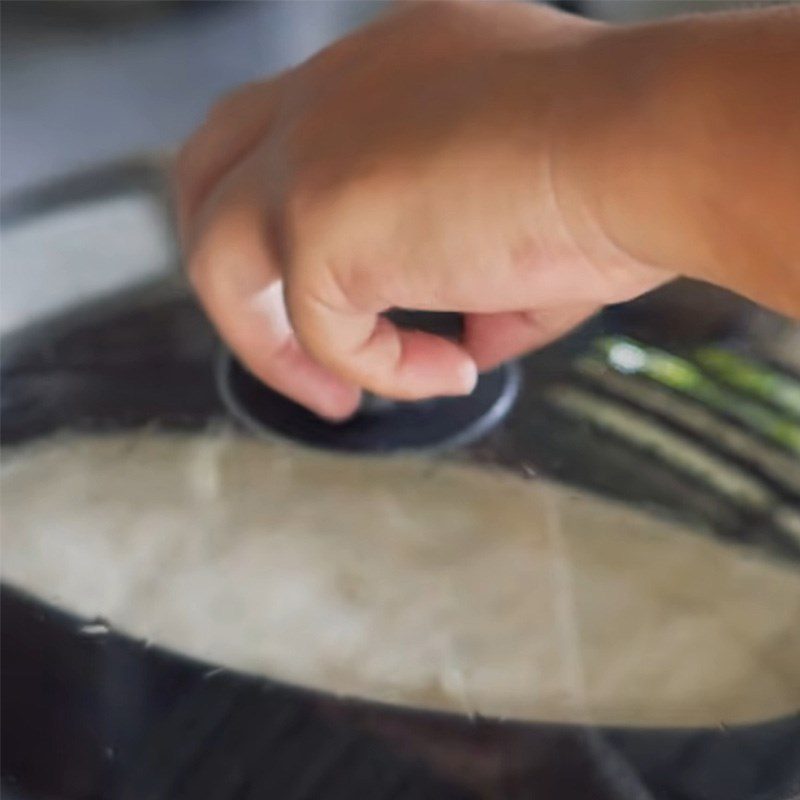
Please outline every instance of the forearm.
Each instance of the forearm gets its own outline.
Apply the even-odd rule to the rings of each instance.
[[[587,55],[594,69],[610,71],[615,89],[609,97],[586,100],[575,111],[577,137],[597,135],[598,143],[577,146],[597,221],[617,246],[641,261],[720,284],[788,314],[800,317],[800,7],[786,7],[767,11],[685,18],[654,25],[617,29],[599,38]],[[603,102],[611,111],[600,126],[589,123],[604,116],[592,105]]]

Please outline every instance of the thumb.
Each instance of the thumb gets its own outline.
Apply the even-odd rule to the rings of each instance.
[[[296,335],[312,356],[341,377],[379,395],[407,400],[414,400],[437,396],[469,394],[477,381],[477,370],[474,360],[461,345],[435,335],[399,328],[381,314],[380,304],[356,303],[337,285],[321,286],[290,279],[286,285],[286,303]]]

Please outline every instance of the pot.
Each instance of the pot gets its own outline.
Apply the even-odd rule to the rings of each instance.
[[[448,450],[353,455],[309,452],[315,441],[292,442],[285,409],[248,401],[262,428],[254,433],[231,411],[217,337],[180,278],[170,227],[161,159],[145,159],[70,178],[7,203],[3,213],[4,271],[24,276],[35,262],[43,275],[24,314],[25,287],[19,288],[3,338],[2,388],[6,537],[2,610],[4,785],[10,796],[155,798],[318,797],[789,798],[800,790],[800,684],[788,671],[775,692],[754,692],[745,714],[687,711],[682,685],[636,696],[620,685],[595,702],[592,636],[603,629],[602,664],[643,659],[635,614],[633,566],[675,558],[648,573],[665,598],[671,585],[691,608],[659,605],[661,632],[643,619],[656,651],[668,629],[676,643],[703,634],[694,621],[726,612],[710,587],[749,586],[725,625],[773,624],[771,649],[755,638],[744,686],[765,685],[771,657],[786,667],[799,647],[787,602],[800,601],[800,491],[795,381],[748,338],[746,304],[725,298],[727,326],[682,323],[680,337],[613,308],[560,342],[522,360],[514,372],[515,393],[477,437],[450,437]],[[292,592],[333,561],[359,574],[368,610],[386,596],[395,604],[346,676],[332,671],[362,639],[339,628],[327,656],[325,625],[308,614],[329,603],[330,594],[291,617]],[[556,690],[531,706],[509,692],[513,636],[503,602],[535,579],[553,581],[553,616],[536,631],[561,659],[539,678],[565,680],[567,703]],[[410,677],[392,683],[373,663],[384,642],[408,648],[398,663],[429,666],[428,631],[401,627],[405,607],[460,626],[455,647],[472,654],[430,691]],[[232,544],[249,508],[272,534],[268,558],[293,578],[268,595],[253,576],[197,587],[189,566],[221,564],[236,570],[263,557],[267,533]],[[176,631],[176,622],[220,590],[224,601],[205,612],[232,621]],[[198,534],[186,537],[165,522],[172,510],[193,505]],[[159,587],[122,596],[128,562]],[[138,484],[136,448],[153,449],[154,482]],[[703,650],[724,684],[726,649],[706,641]],[[133,250],[140,255],[110,279],[104,265]],[[60,275],[84,275],[80,295],[71,280],[46,280],[58,259]],[[577,707],[570,668],[591,684]],[[126,514],[149,525],[107,533]],[[51,529],[71,506],[80,524]],[[593,566],[608,550],[617,547],[602,577]],[[574,527],[548,529],[551,509]],[[355,550],[344,523],[365,528]],[[476,559],[461,562],[470,529]],[[584,579],[608,584],[584,597]],[[412,546],[425,557],[397,566]],[[436,606],[448,579],[457,593]],[[671,672],[694,661],[683,652]],[[83,526],[101,519],[97,537]],[[502,680],[481,678],[491,666]],[[633,621],[618,626],[620,608]],[[323,537],[319,526],[339,519]]]

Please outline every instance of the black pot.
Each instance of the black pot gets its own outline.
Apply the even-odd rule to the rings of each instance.
[[[10,798],[115,798],[181,800],[264,798],[499,798],[733,800],[787,800],[800,794],[800,715],[735,728],[657,729],[526,723],[405,709],[340,697],[217,668],[110,631],[101,638],[75,634],[85,622],[13,587],[4,587],[2,598],[3,787]],[[95,432],[156,425],[169,429],[199,429],[229,416],[213,374],[220,342],[177,276],[166,276],[99,301],[86,303],[7,335],[3,343],[2,434],[5,445],[22,446],[57,429]],[[556,384],[582,385],[570,364],[599,332],[637,333],[632,322],[613,316],[596,319],[567,339],[523,361],[521,394],[507,416],[481,439],[458,451],[460,456],[518,471],[529,468],[578,485],[701,523],[721,538],[746,539],[761,530],[755,545],[787,558],[797,557],[769,526],[754,526],[752,514],[655,457],[589,425],[577,425],[547,402],[547,388]],[[7,209],[5,225],[18,224],[70,202],[137,183],[162,192],[159,168],[127,166],[32,194]]]

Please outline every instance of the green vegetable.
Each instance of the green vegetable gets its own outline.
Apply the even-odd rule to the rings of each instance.
[[[771,441],[800,456],[800,424],[784,413],[761,402],[740,396],[708,376],[696,365],[690,361],[657,348],[647,346],[627,337],[612,336],[595,339],[595,348],[613,370],[625,374],[639,374],[738,420]]]
[[[778,407],[796,418],[800,419],[800,381],[762,364],[727,350],[716,347],[706,347],[698,350],[693,357],[706,370],[738,390],[749,393]]]

